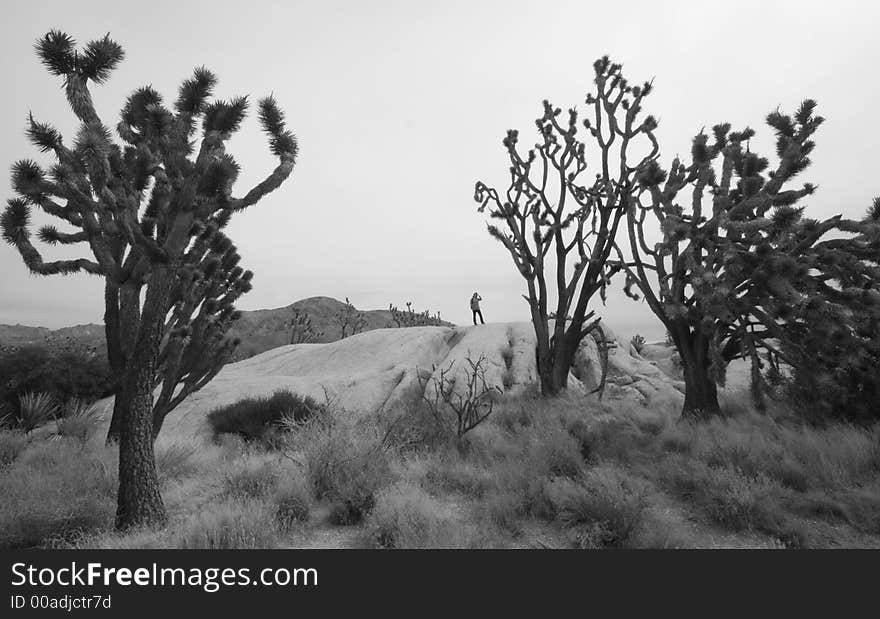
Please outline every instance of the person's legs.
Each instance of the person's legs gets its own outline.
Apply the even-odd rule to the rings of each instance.
[[[476,327],[477,323],[476,319],[478,310],[472,310],[473,318],[473,323]]]
[[[476,310],[476,313],[479,314],[481,324],[485,324],[481,310]],[[474,321],[476,325],[476,320],[474,317]]]

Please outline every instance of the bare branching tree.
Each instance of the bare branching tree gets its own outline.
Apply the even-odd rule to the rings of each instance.
[[[631,205],[636,172],[659,151],[654,132],[658,122],[652,116],[641,117],[643,99],[653,90],[650,83],[632,87],[621,74],[621,66],[604,57],[594,63],[596,91],[587,95],[588,117],[580,123],[591,139],[589,144],[578,139],[578,111],[570,108],[566,121],[560,121],[561,110],[544,101],[544,114],[536,120],[540,141],[524,155],[518,150],[519,132],[510,130],[503,142],[510,162],[510,183],[503,194],[479,181],[474,194],[481,213],[488,208],[490,216],[501,221],[503,226],[488,225],[489,233],[507,248],[515,265],[526,282],[528,302],[537,339],[537,363],[543,394],[555,395],[567,386],[568,373],[580,342],[598,323],[588,305],[598,291],[603,298],[610,277],[621,268],[609,262],[619,227]],[[551,328],[547,321],[552,310],[556,316],[571,316],[570,321],[556,320]],[[588,157],[595,155],[594,168],[588,172]]]
[[[488,359],[482,354],[475,362],[469,354],[466,361],[464,388],[458,388],[453,360],[448,367],[440,369],[439,376],[434,376],[437,370],[436,366],[432,366],[431,374],[427,376],[418,373],[418,380],[422,395],[422,399],[435,417],[448,427],[447,413],[451,410],[455,417],[455,435],[460,438],[487,419],[493,411],[496,397],[504,392],[500,387],[488,385],[486,378]]]

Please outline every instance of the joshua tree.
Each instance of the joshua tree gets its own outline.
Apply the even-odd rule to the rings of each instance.
[[[345,298],[345,306],[336,314],[335,318],[341,329],[341,339],[354,335],[363,331],[367,324],[366,319],[361,311],[357,310],[350,301],[348,297]]]
[[[108,37],[90,42],[80,52],[69,35],[53,30],[36,43],[37,54],[50,73],[63,78],[68,102],[81,123],[71,148],[55,128],[30,118],[27,135],[40,150],[54,154],[56,162],[47,173],[33,161],[25,160],[13,165],[13,185],[20,197],[10,200],[2,218],[3,239],[16,246],[29,270],[40,275],[83,273],[99,275],[105,279],[105,324],[109,359],[117,380],[115,412],[120,446],[117,527],[158,523],[166,519],[157,481],[153,449],[154,431],[166,413],[185,396],[205,383],[217,369],[210,355],[225,356],[230,345],[222,335],[235,315],[231,303],[250,287],[251,274],[237,266],[238,257],[230,241],[220,232],[233,214],[244,210],[281,185],[293,169],[298,146],[273,98],[259,101],[259,117],[279,166],[265,179],[240,198],[231,193],[240,167],[225,149],[225,143],[240,127],[249,105],[246,96],[226,101],[209,101],[217,78],[203,67],[182,83],[171,111],[153,88],[143,87],[127,98],[116,130],[123,144],[117,144],[93,106],[88,83],[103,84],[124,56],[122,47]],[[30,212],[33,205],[73,226],[75,232],[61,232],[50,226],[40,229],[39,238],[50,243],[87,244],[91,255],[73,260],[45,261],[31,241]],[[154,388],[163,385],[154,407]],[[201,137],[195,138],[201,120]]]
[[[290,335],[290,344],[310,343],[323,336],[324,332],[316,331],[313,326],[311,319],[307,313],[301,311],[297,308],[293,308],[293,316],[290,322],[291,337]]]
[[[591,150],[596,152],[595,175],[584,181],[587,165],[587,144],[578,139],[578,112],[574,109],[569,110],[567,122],[559,122],[560,111],[545,100],[543,114],[536,122],[540,138],[535,147],[523,156],[518,149],[519,133],[511,129],[503,141],[510,163],[510,183],[503,195],[479,181],[475,186],[475,200],[480,203],[480,213],[488,207],[491,217],[501,220],[506,230],[489,224],[488,232],[506,247],[527,286],[526,296],[537,339],[537,361],[542,393],[552,396],[567,386],[568,374],[580,341],[599,324],[587,307],[597,291],[603,297],[608,280],[621,267],[609,263],[619,225],[630,207],[637,169],[656,155],[658,146],[653,133],[658,123],[652,116],[640,117],[643,99],[652,91],[651,83],[632,87],[621,74],[621,67],[605,57],[594,63],[596,92],[586,96],[590,116],[581,123],[592,139]],[[555,320],[551,331],[548,321],[550,306],[555,300],[555,316],[572,316],[570,321]]]
[[[422,326],[442,326],[443,322],[439,312],[432,316],[429,310],[425,310],[421,312],[417,312],[412,309],[412,302],[406,302],[406,310],[401,310],[393,304],[389,304],[389,310],[394,324],[388,326],[394,326],[400,328]]]
[[[856,222],[842,222],[839,228],[852,234],[838,234],[809,248],[805,261],[818,276],[794,282],[796,294],[802,299],[793,305],[792,315],[780,325],[779,343],[791,370],[788,392],[806,414],[822,418],[835,417],[861,422],[872,422],[880,418],[880,287],[880,198],[876,198],[864,218]],[[778,357],[772,355],[769,375],[779,378]]]
[[[676,159],[667,173],[653,158],[642,165],[638,175],[639,188],[627,214],[629,257],[619,254],[619,262],[627,272],[626,292],[633,297],[632,286],[636,286],[666,328],[681,358],[686,386],[684,416],[704,416],[719,412],[716,384],[723,384],[726,367],[733,358],[748,358],[752,364],[752,387],[757,405],[762,405],[762,354],[769,352],[788,360],[778,344],[793,337],[820,306],[829,330],[849,330],[843,305],[832,311],[828,301],[841,296],[832,280],[845,291],[854,285],[870,285],[863,266],[844,276],[836,265],[859,263],[852,239],[821,240],[831,232],[858,232],[863,225],[837,216],[821,222],[805,218],[795,204],[815,190],[811,184],[789,189],[786,184],[809,165],[813,134],[824,119],[814,115],[815,101],[805,100],[793,117],[774,111],[766,120],[776,133],[778,164],[768,173],[769,161],[752,152],[748,144],[754,130],[731,132],[728,124],[714,126],[712,141],[704,132],[694,138],[690,165]],[[650,246],[646,223],[659,223],[662,241]]]

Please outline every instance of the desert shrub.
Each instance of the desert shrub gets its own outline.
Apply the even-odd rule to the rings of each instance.
[[[312,500],[306,484],[301,479],[294,477],[285,477],[279,481],[273,497],[275,508],[275,520],[278,527],[281,531],[289,531],[298,523],[303,523],[308,521],[310,515]]]
[[[57,441],[33,443],[0,473],[0,548],[20,548],[44,545],[50,540],[67,538],[112,526],[115,511],[116,469],[111,450],[88,451],[69,441]]]
[[[578,442],[560,425],[553,424],[549,427],[537,432],[534,440],[530,440],[527,432],[525,439],[524,462],[546,476],[577,476],[583,468],[584,462]]]
[[[242,501],[228,500],[223,502],[211,504],[202,509],[188,524],[181,533],[176,543],[176,547],[190,549],[258,549],[275,547],[277,534],[274,517],[264,502],[249,500]]]
[[[223,483],[225,494],[233,498],[248,499],[254,499],[264,497],[273,491],[277,482],[277,472],[271,464],[266,462],[259,463],[246,460],[234,466],[225,474]]]
[[[786,512],[783,505],[784,492],[780,485],[764,474],[748,475],[739,470],[709,466],[703,462],[675,457],[661,463],[660,476],[674,493],[698,507],[714,522],[733,531],[756,531],[774,536],[790,547],[805,547],[808,542],[806,535],[799,525]]]
[[[215,437],[215,441],[220,451],[219,457],[223,461],[234,461],[250,451],[249,445],[241,436],[234,434],[220,434]]]
[[[0,430],[0,466],[6,466],[13,463],[18,457],[27,447],[29,443],[29,439],[24,432],[17,430]]]
[[[478,467],[471,471],[457,467],[449,469],[450,474],[486,470],[485,487],[477,486],[483,497],[481,513],[489,522],[517,535],[521,530],[520,520],[527,517],[550,519],[553,511],[545,492],[546,482],[555,477],[576,477],[583,471],[584,461],[578,440],[566,430],[567,418],[563,407],[549,407],[544,403],[525,400],[500,407],[498,418],[492,423],[467,436],[458,447],[466,462]]]
[[[567,425],[567,430],[578,443],[580,453],[583,459],[593,463],[614,461],[626,464],[641,454],[652,441],[652,436],[643,432],[632,420],[617,417],[608,419],[589,422],[582,419],[574,419]]]
[[[4,377],[0,385],[0,402],[5,402],[12,410],[17,410],[19,396],[29,392],[45,391],[52,395],[59,401],[66,401],[72,398],[77,398],[87,401],[94,401],[112,394],[112,380],[105,355],[93,355],[72,351],[55,351],[43,346],[25,346],[15,351],[0,354],[0,376]]]
[[[490,493],[490,504],[493,510],[492,519],[508,529],[510,521],[516,517],[529,516],[541,518],[552,518],[552,509],[545,491],[547,481],[555,477],[577,477],[583,469],[583,460],[579,452],[577,442],[559,424],[538,432],[527,430],[521,438],[520,449],[518,453],[495,462],[491,469],[495,482],[495,491]]]
[[[454,547],[462,544],[459,528],[442,504],[417,486],[407,483],[397,483],[380,492],[377,497],[376,504],[366,521],[364,535],[369,545],[381,548],[431,548]]]
[[[573,530],[575,544],[582,548],[628,545],[641,521],[646,505],[646,486],[613,466],[598,466],[588,470],[579,479],[555,478],[547,483],[546,493],[559,521]]]
[[[56,417],[59,409],[57,402],[52,394],[47,392],[29,392],[19,396],[19,405],[17,414],[16,425],[27,434],[52,419]]]
[[[56,418],[56,435],[74,438],[84,445],[97,429],[100,419],[99,411],[95,405],[74,397],[63,405],[60,416]]]
[[[376,493],[390,482],[391,472],[389,461],[378,440],[358,435],[349,428],[330,426],[306,430],[304,453],[308,480],[316,499],[327,499],[331,506],[330,521],[336,524],[357,524],[374,507]]]
[[[443,420],[434,415],[424,404],[418,403],[402,413],[384,422],[381,427],[386,445],[392,446],[397,450],[403,452],[425,449],[435,449],[448,442],[450,434],[448,427]]]
[[[679,423],[664,430],[660,437],[660,442],[664,449],[690,455],[711,466],[737,469],[748,475],[765,475],[786,487],[801,492],[813,489],[827,489],[852,486],[874,478],[879,470],[880,454],[880,429],[869,430],[847,425],[834,425],[819,429],[804,424],[784,425],[765,417],[750,414],[739,417],[723,419],[717,418],[698,423]]]
[[[457,451],[447,450],[435,454],[426,461],[426,480],[431,486],[440,490],[455,492],[478,498],[484,496],[493,485],[494,481],[491,472],[478,463],[468,461],[461,458]]]
[[[482,515],[492,524],[516,536],[522,534],[521,519],[527,508],[519,494],[500,488],[496,488],[488,493],[481,504],[482,508]]]
[[[193,458],[198,450],[197,444],[186,442],[172,442],[157,445],[155,449],[155,458],[158,475],[161,481],[181,479],[193,474],[198,468]]]
[[[267,397],[255,397],[242,399],[233,404],[214,409],[208,415],[208,420],[215,437],[224,433],[235,434],[249,442],[256,442],[271,448],[278,448],[278,434],[283,420],[304,421],[314,414],[321,406],[318,402],[307,396],[301,396],[286,390],[280,390]]]
[[[533,419],[524,406],[504,406],[499,409],[494,418],[495,423],[509,433],[513,434],[517,432],[522,428],[533,425]]]

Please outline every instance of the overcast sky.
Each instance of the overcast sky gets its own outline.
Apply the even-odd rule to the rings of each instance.
[[[655,78],[655,91],[644,107],[660,119],[662,162],[688,152],[691,137],[703,127],[723,121],[760,130],[753,148],[770,155],[773,151],[763,117],[778,106],[792,111],[804,97],[814,97],[827,121],[818,134],[813,167],[802,177],[820,186],[807,208],[814,217],[861,213],[880,190],[877,123],[880,3],[855,1],[716,2],[464,1],[183,2],[28,1],[4,3],[0,45],[4,91],[0,101],[0,157],[6,167],[24,156],[46,161],[23,137],[26,112],[57,125],[69,140],[75,126],[58,81],[40,67],[31,45],[50,28],[64,29],[82,44],[109,31],[128,54],[107,85],[92,90],[103,121],[114,127],[125,95],[148,83],[173,100],[178,83],[202,63],[219,75],[219,96],[275,94],[301,144],[301,157],[288,183],[234,220],[228,230],[240,249],[243,265],[255,272],[254,289],[240,301],[243,309],[273,308],[313,295],[348,297],[361,309],[411,302],[461,324],[469,321],[468,298],[480,290],[487,321],[527,320],[523,283],[502,246],[489,238],[472,197],[475,180],[503,186],[507,167],[501,140],[507,128],[519,128],[530,144],[544,97],[561,107],[580,106],[592,82],[592,60],[606,53],[622,64],[631,82]],[[56,327],[102,320],[102,285],[97,277],[32,277],[10,245],[0,245],[0,322]],[[242,193],[272,169],[274,163],[253,115],[229,147],[243,168],[236,192]],[[620,329],[663,335],[644,305],[614,293],[598,313]],[[3,199],[12,196],[6,172]],[[67,255],[48,249],[47,257]]]

